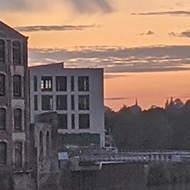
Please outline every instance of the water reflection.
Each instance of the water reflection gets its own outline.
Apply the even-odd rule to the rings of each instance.
[[[155,187],[147,187],[147,189],[145,190],[190,190],[190,184],[178,184],[174,185],[166,185]]]

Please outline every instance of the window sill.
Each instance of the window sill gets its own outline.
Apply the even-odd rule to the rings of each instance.
[[[13,133],[22,133],[26,131],[23,130],[14,130]]]

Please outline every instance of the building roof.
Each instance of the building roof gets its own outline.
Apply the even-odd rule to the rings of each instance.
[[[53,68],[57,67],[61,69],[61,68],[65,70],[103,70],[103,68],[86,68],[88,67],[82,68],[84,67],[76,68],[65,68],[64,66],[64,62],[60,62],[58,63],[54,63],[41,65],[29,66],[29,69],[42,68],[47,67],[45,68],[50,67],[50,68],[53,67]]]
[[[0,22],[0,37],[4,37],[13,38],[25,39],[25,40],[29,38],[25,36],[20,33],[6,24],[1,21]]]

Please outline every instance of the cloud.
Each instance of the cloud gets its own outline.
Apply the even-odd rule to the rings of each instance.
[[[47,0],[46,1],[44,0],[33,1],[29,0],[0,0],[0,5],[1,3],[0,9],[2,12],[13,11],[22,11],[26,12],[35,10],[37,11],[41,10],[41,7],[45,8],[46,7],[50,4],[47,3]]]
[[[48,7],[48,8],[52,7],[57,4],[60,6],[60,4],[63,8],[68,8],[68,4],[69,4],[73,7],[74,11],[79,13],[84,14],[82,13],[92,14],[97,12],[110,13],[114,11],[113,7],[111,3],[111,0],[88,0],[90,1],[84,0],[59,0],[55,1],[49,0],[40,0],[36,1],[28,0],[0,0],[0,10],[4,12],[9,11],[26,11],[24,12],[33,11],[41,11],[41,7],[43,7],[43,9]]]
[[[91,1],[83,0],[70,0],[69,3],[73,6],[75,10],[81,13],[93,13],[99,11],[103,12],[104,13],[109,13],[113,12],[113,8],[111,4],[110,0],[89,0]],[[69,2],[66,0],[65,0],[65,1]]]
[[[183,16],[190,16],[190,11],[165,11],[161,12],[154,12],[140,13],[132,13],[132,15],[143,15],[148,16],[151,15],[149,16],[156,15],[169,15],[178,16],[176,15]]]
[[[4,10],[2,9],[15,10],[13,9],[21,10],[27,7],[28,7],[30,1],[26,0],[7,0],[9,1],[0,0],[1,7],[0,9]]]
[[[39,26],[21,26],[15,27],[15,30],[17,30],[21,32],[32,32],[49,31],[62,31],[79,30],[83,30],[87,28],[89,28],[98,27],[94,25],[50,25],[44,26],[46,25],[41,25]]]
[[[104,98],[105,101],[115,101],[122,100],[131,99],[128,97],[107,97],[109,98]]]
[[[150,30],[149,31],[145,33],[141,33],[140,35],[152,35],[156,33]]]
[[[122,47],[112,47],[97,46],[93,47],[77,47],[71,50],[65,49],[29,49],[29,65],[47,64],[64,61],[65,63],[65,67],[74,68],[83,68],[87,67],[96,68],[104,68],[105,73],[108,74],[107,78],[112,77],[110,73],[114,73],[141,72],[158,72],[181,71],[190,70],[190,46],[155,46],[130,48]],[[121,77],[120,75],[116,77]]]
[[[169,36],[174,37],[183,37],[190,38],[190,30],[187,30],[180,33],[176,33],[172,32],[169,33]]]
[[[128,75],[124,75],[110,74],[104,74],[104,79],[110,79],[117,78],[126,77],[130,77]]]

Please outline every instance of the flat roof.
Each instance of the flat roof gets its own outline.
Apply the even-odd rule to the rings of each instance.
[[[56,63],[44,64],[45,65],[41,64],[43,65],[30,66],[27,68],[31,69],[47,67],[49,66],[50,67],[54,66],[57,67],[61,67],[65,70],[102,70],[105,68],[93,68],[91,67],[87,68],[89,67],[84,67],[70,68],[65,68],[64,66],[64,62],[58,62],[60,63]]]

